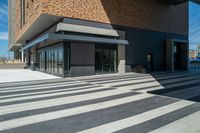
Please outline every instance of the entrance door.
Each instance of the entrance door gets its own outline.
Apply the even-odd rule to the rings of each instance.
[[[115,47],[106,48],[96,47],[95,50],[95,69],[96,73],[103,73],[116,72],[117,70],[117,51]]]
[[[153,55],[149,53],[148,55],[147,53],[147,69],[148,71],[152,71],[153,69]]]
[[[174,45],[174,69],[180,69],[181,67],[180,62],[181,64],[181,53],[180,44],[176,43]]]

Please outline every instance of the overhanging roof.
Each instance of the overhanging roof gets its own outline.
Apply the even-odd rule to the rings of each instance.
[[[168,4],[176,5],[181,4],[189,1],[187,0],[155,0],[157,1]]]
[[[9,51],[15,51],[21,48],[21,44],[13,44],[9,46]]]
[[[35,36],[36,36],[54,24],[59,21],[59,19],[63,18],[60,16],[55,16],[47,14],[41,14],[33,23],[16,41],[18,42],[16,43],[19,43],[30,40]]]
[[[44,35],[33,41],[29,43],[23,48],[24,50],[30,48],[39,44],[46,41],[52,41],[50,40],[57,41],[61,41],[65,40],[66,41],[83,42],[89,43],[102,44],[109,44],[114,45],[118,44],[123,45],[127,45],[130,43],[126,40],[116,39],[109,38],[97,37],[86,36],[76,35],[70,35],[54,33],[48,33]]]
[[[176,5],[180,4],[191,1],[196,3],[199,4],[200,4],[200,0],[155,0],[157,1],[168,4]]]
[[[191,0],[191,1],[196,3],[199,4],[200,4],[200,0]]]
[[[118,30],[108,29],[95,27],[89,26],[80,25],[74,24],[62,23],[58,23],[56,26],[56,31],[54,32],[64,31],[78,33],[90,34],[97,35],[109,36],[114,37],[119,37],[119,35],[117,31]]]

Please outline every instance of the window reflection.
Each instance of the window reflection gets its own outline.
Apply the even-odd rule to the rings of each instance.
[[[116,72],[117,70],[117,51],[115,47],[113,48],[102,48],[97,47],[96,49],[95,47],[95,70],[98,74],[100,71],[100,73],[104,72],[102,73],[109,72]]]
[[[52,74],[59,75],[63,75],[64,64],[63,63],[63,47],[59,46],[61,47],[55,47],[46,49],[42,49],[38,51],[38,57],[39,55],[38,59],[37,64],[38,62],[38,69],[41,71],[46,72]]]

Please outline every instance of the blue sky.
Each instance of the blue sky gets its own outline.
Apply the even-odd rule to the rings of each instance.
[[[191,49],[195,50],[197,46],[197,44],[200,44],[200,5],[190,2],[189,13],[189,33],[190,49]]]
[[[0,0],[0,56],[5,55],[7,56],[8,54],[8,23],[7,25],[8,21],[8,8],[7,4],[8,6],[7,0]]]
[[[190,9],[189,16],[190,16],[189,20],[189,35],[190,45],[190,49],[196,49],[198,43],[199,45],[200,43],[200,5],[198,5],[194,3],[190,2],[190,4],[189,11]],[[8,20],[8,13],[7,8],[8,10],[8,4],[7,0],[0,0],[0,56],[7,56],[8,54]]]

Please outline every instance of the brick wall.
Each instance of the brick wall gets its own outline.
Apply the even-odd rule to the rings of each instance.
[[[25,26],[21,29],[19,27],[20,20],[19,17],[19,3],[16,12],[16,21],[17,26],[16,33],[17,38],[36,20],[39,15],[43,13],[48,14],[65,17],[81,19],[100,22],[105,23],[110,23],[114,24],[127,26],[140,28],[149,30],[187,35],[188,35],[188,3],[183,4],[175,6],[160,3],[153,0],[34,0],[34,2],[31,0],[27,0],[28,8],[26,3],[26,22]]]
[[[26,1],[25,6],[25,24],[22,29],[20,25],[21,21],[20,8],[20,0],[16,0],[16,12],[15,17],[16,21],[15,26],[16,24],[15,35],[15,41],[17,41],[20,36],[25,32],[36,19],[41,15],[42,11],[42,0],[24,0]]]

